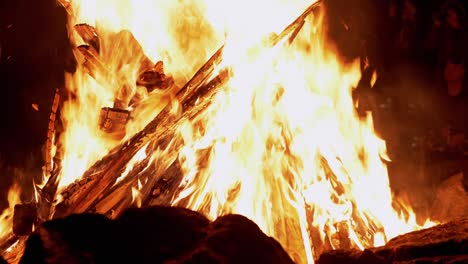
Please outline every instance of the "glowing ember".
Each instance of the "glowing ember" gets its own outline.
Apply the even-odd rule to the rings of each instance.
[[[288,38],[271,48],[268,37],[278,33],[315,1],[297,0],[222,1],[218,0],[196,1],[102,1],[82,0],[69,2],[70,28],[75,45],[83,44],[72,25],[86,23],[95,27],[101,38],[99,57],[107,71],[98,71],[92,78],[82,64],[84,57],[77,52],[79,66],[76,74],[67,77],[67,87],[74,98],[65,102],[61,112],[65,129],[59,141],[63,156],[59,187],[63,188],[81,177],[85,170],[119,144],[141,129],[172,99],[177,87],[182,85],[216,48],[224,43],[223,63],[218,67],[228,67],[232,75],[230,82],[215,98],[210,107],[192,122],[183,124],[177,129],[185,144],[178,156],[184,175],[180,193],[172,203],[200,211],[212,218],[229,213],[243,214],[256,222],[264,232],[277,239],[298,263],[310,263],[325,249],[354,247],[363,248],[381,245],[390,238],[419,228],[410,207],[396,211],[392,206],[392,197],[385,163],[386,155],[385,142],[374,133],[371,113],[364,119],[357,116],[351,94],[360,77],[359,63],[343,64],[324,39],[325,27],[318,12],[309,16],[291,44]],[[118,139],[100,131],[98,118],[101,108],[115,106],[116,99],[129,101],[132,96],[138,96],[142,104],[123,107],[132,112],[132,118],[127,125],[125,138]],[[148,92],[136,84],[145,56],[153,62],[163,61],[165,71],[174,77],[175,85],[168,90]],[[124,179],[134,166],[151,154],[156,163],[163,150],[150,154],[146,144],[128,164],[118,181]],[[138,188],[131,188],[132,200],[141,204],[141,186],[145,184],[140,182]]]

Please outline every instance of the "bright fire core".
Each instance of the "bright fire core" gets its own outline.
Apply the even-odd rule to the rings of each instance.
[[[297,263],[311,263],[323,250],[339,248],[364,248],[381,245],[391,238],[418,228],[412,211],[407,208],[396,210],[392,207],[392,197],[385,163],[386,157],[385,142],[374,133],[371,113],[364,119],[357,116],[351,94],[360,77],[359,62],[344,63],[334,52],[330,43],[325,40],[326,27],[319,13],[310,14],[293,42],[289,43],[288,38],[272,47],[264,41],[274,33],[278,33],[315,1],[307,0],[221,0],[177,1],[170,0],[140,1],[133,0],[71,1],[70,34],[74,24],[87,23],[95,27],[103,40],[103,61],[120,76],[134,83],[138,72],[136,53],[118,54],[127,43],[108,40],[114,33],[129,29],[142,47],[145,55],[155,62],[161,60],[165,62],[165,71],[174,77],[176,85],[181,87],[221,44],[225,45],[221,67],[229,67],[232,77],[224,89],[216,95],[211,106],[192,122],[181,124],[177,133],[183,138],[184,145],[178,156],[184,175],[180,192],[172,202],[201,212],[213,219],[223,214],[236,213],[250,218],[267,234],[277,239]],[[112,107],[118,85],[100,82],[100,76],[90,77],[82,67],[78,67],[78,72],[67,78],[67,88],[76,95],[76,99],[65,103],[62,110],[65,130],[60,141],[64,151],[61,189],[71,183],[96,161],[121,142],[99,133],[98,114],[102,107]],[[133,118],[128,125],[126,139],[143,128],[173,97],[156,93],[147,94],[135,85],[131,90],[145,99],[144,103],[133,109]],[[134,163],[143,160],[138,155],[162,155],[143,151],[135,155]],[[123,67],[119,58],[129,55]],[[161,158],[154,156],[155,163]]]

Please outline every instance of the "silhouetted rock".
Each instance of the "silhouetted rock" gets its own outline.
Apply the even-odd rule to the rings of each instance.
[[[115,249],[113,246],[116,241],[113,236],[115,236],[114,232],[113,222],[102,215],[96,214],[82,214],[78,215],[72,215],[63,219],[58,219],[44,223],[29,237],[26,243],[25,251],[20,263],[33,263],[37,264],[46,263],[105,263],[114,255],[118,255],[118,252],[114,253]]]
[[[431,210],[431,218],[440,221],[451,221],[459,219],[468,216],[468,193],[467,193],[464,181],[468,178],[462,173],[454,175],[444,181],[437,189],[436,193],[436,197]]]
[[[202,244],[203,240],[206,236],[210,221],[200,214],[183,208],[159,207],[152,207],[141,209],[128,209],[116,222],[116,232],[123,238],[118,247],[120,251],[127,251],[136,253],[125,255],[126,263],[160,263],[178,258],[193,251],[198,245]]]
[[[264,234],[255,223],[240,215],[230,215],[222,217],[212,222],[199,213],[187,209],[171,207],[150,207],[142,209],[130,209],[126,211],[116,220],[110,220],[101,215],[95,214],[74,215],[61,219],[54,220],[44,223],[29,237],[21,263],[130,263],[265,263],[294,263],[278,242]]]
[[[317,262],[318,264],[347,263],[373,263],[377,264],[388,263],[468,263],[468,217],[466,219],[452,222],[431,228],[413,232],[399,236],[389,241],[385,246],[366,250],[362,252],[357,250],[349,251],[336,250],[322,254]]]

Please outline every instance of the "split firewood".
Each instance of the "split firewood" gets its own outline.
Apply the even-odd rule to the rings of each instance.
[[[126,109],[128,106],[130,101],[135,93],[134,88],[137,84],[137,80],[128,80],[126,76],[128,76],[128,69],[137,69],[137,72],[141,73],[153,68],[154,68],[154,64],[145,54],[143,49],[137,40],[131,32],[127,30],[123,30],[115,34],[111,34],[101,42],[103,42],[102,51],[100,55],[100,59],[116,77],[123,81],[118,87],[118,89],[115,95],[114,108]]]
[[[2,252],[6,250],[12,245],[15,243],[18,238],[18,237],[14,235],[12,231],[7,236],[6,234],[2,240],[0,240],[0,252]]]
[[[74,213],[84,212],[90,209],[95,200],[102,198],[103,191],[113,185],[131,159],[139,150],[150,142],[154,142],[159,143],[163,141],[168,142],[167,138],[171,138],[176,130],[179,122],[194,119],[197,115],[208,107],[212,98],[222,87],[229,78],[229,70],[224,70],[209,82],[208,79],[213,73],[217,65],[221,62],[223,47],[221,47],[197,72],[189,82],[177,93],[176,98],[181,103],[183,115],[179,116],[173,113],[172,105],[169,105],[165,108],[141,131],[126,142],[117,147],[108,153],[104,158],[97,162],[83,175],[82,179],[72,184],[60,194],[64,201],[57,206],[55,216],[62,216]],[[318,4],[315,3],[280,34],[271,39],[272,46],[276,45],[280,40],[286,37],[299,28],[300,28],[307,15],[311,13]],[[57,185],[57,179],[50,177],[50,186]],[[85,54],[91,54],[91,62],[94,56],[89,48]],[[154,185],[149,184],[151,191],[155,191]],[[151,180],[157,184],[162,182],[154,179]],[[153,144],[153,151],[159,145]],[[42,199],[38,203],[43,203]],[[199,101],[197,104],[198,99],[204,99]],[[55,190],[52,186],[51,190]]]
[[[55,199],[60,179],[60,175],[61,165],[57,164],[57,170],[53,171],[46,184],[43,188],[38,190],[39,195],[38,206],[38,217],[40,222],[48,220],[52,217],[53,213],[53,208],[55,203]],[[56,164],[61,162],[58,160],[56,160]]]
[[[94,172],[98,172],[117,156],[121,153],[116,151],[111,153],[101,161],[96,163],[85,175],[81,180],[72,184],[64,191],[61,194],[63,200],[72,203],[78,201],[73,197],[82,197],[93,185],[99,178],[100,173],[91,173]],[[181,91],[187,91],[200,84],[207,78],[206,75],[211,74],[216,64],[220,62],[222,49],[219,49],[211,59],[203,66],[200,69],[188,83],[184,87]],[[136,139],[138,135],[143,139],[147,135],[142,133],[146,131],[145,130],[135,136],[132,140],[138,145],[134,146],[136,150],[143,146],[142,142],[138,141],[142,139]],[[59,205],[57,209],[58,216],[66,213],[62,212],[63,206]],[[156,126],[159,120],[163,120],[165,117],[158,116],[158,119],[149,125]],[[163,111],[163,115],[168,115],[170,106]],[[146,165],[148,159],[140,163]],[[128,176],[127,179],[135,179],[131,176]],[[179,93],[179,95],[183,95],[185,93]],[[126,144],[121,147],[125,148]],[[136,169],[138,173],[138,166]],[[129,141],[127,145],[130,145]]]
[[[73,9],[71,4],[70,1],[66,0],[57,0],[57,3],[61,5],[67,12],[69,16],[72,16],[73,14]]]
[[[105,190],[114,184],[117,178],[121,175],[131,158],[146,144],[153,141],[151,151],[154,151],[162,145],[167,144],[168,140],[174,136],[180,123],[192,120],[200,113],[205,110],[211,103],[211,99],[227,80],[229,75],[225,73],[220,77],[216,78],[211,82],[203,86],[194,94],[190,97],[187,97],[182,103],[184,109],[182,116],[176,116],[169,113],[170,110],[168,106],[162,112],[167,117],[156,123],[151,123],[140,133],[136,135],[129,144],[121,147],[121,149],[106,157],[104,164],[97,164],[91,169],[98,169],[95,167],[100,166],[100,171],[89,170],[83,177],[87,177],[87,173],[99,175],[93,183],[88,191],[80,192],[80,195],[73,197],[74,203],[70,204],[66,214],[80,212],[85,212],[91,209],[94,201],[100,197]],[[175,137],[174,140],[170,140],[172,151],[167,152],[173,156],[174,161],[178,154],[177,150],[181,147],[183,142],[181,138]],[[196,100],[201,96],[205,99],[195,105]],[[150,125],[154,125],[153,129],[148,129]],[[168,156],[164,158],[170,159]]]
[[[142,205],[145,206],[159,205],[166,206],[170,206],[173,199],[176,194],[184,175],[182,170],[178,161],[176,161],[164,172],[163,176],[156,181],[155,184],[146,186],[144,187],[152,187],[148,189],[149,193],[146,193],[146,191],[142,191],[142,194],[145,198]]]
[[[65,190],[61,193],[61,197],[65,203],[58,204],[56,214],[58,216],[65,215],[73,211],[64,204],[72,204],[79,203],[80,197],[85,197],[91,189],[96,188],[100,180],[102,181],[102,175],[108,165],[114,162],[118,163],[114,170],[119,170],[114,173],[121,172],[134,154],[149,141],[149,137],[154,133],[158,125],[162,125],[163,121],[167,122],[175,118],[170,114],[171,106],[169,105],[143,130],[137,134],[124,144],[116,148],[106,156],[91,167],[84,175],[82,179],[72,184]],[[199,70],[187,84],[179,91],[178,96],[180,98],[189,93],[189,91],[193,92],[194,87],[200,86],[207,76],[213,72],[215,65],[221,61],[222,48],[220,48]],[[138,166],[135,171],[131,173],[126,179],[135,179],[131,175],[138,173]],[[149,157],[140,163],[147,165]],[[116,178],[107,179],[107,181],[115,181]],[[126,158],[118,162],[118,158],[122,159],[122,156]],[[128,155],[123,156],[127,151]],[[91,204],[93,199],[89,199]]]
[[[103,107],[100,112],[99,119],[99,126],[101,130],[105,132],[110,136],[116,139],[123,139],[125,136],[125,132],[126,126],[128,122],[131,118],[131,114],[129,110],[117,108]]]
[[[64,201],[57,206],[56,211],[56,216],[62,216],[75,211],[69,208],[67,204],[74,204],[79,203],[81,197],[86,197],[90,190],[104,184],[98,181],[108,181],[104,186],[109,186],[117,178],[106,179],[102,179],[103,172],[107,170],[110,164],[115,163],[114,172],[119,176],[125,166],[138,150],[148,143],[151,137],[155,132],[157,127],[169,127],[166,125],[162,125],[163,121],[166,122],[174,121],[175,117],[171,114],[172,110],[172,106],[168,105],[158,114],[154,120],[147,125],[147,127],[138,133],[125,143],[120,145],[110,152],[104,158],[97,162],[83,175],[82,179],[70,185],[61,193],[61,197]],[[182,102],[188,97],[194,94],[197,90],[208,78],[214,71],[215,67],[221,62],[223,47],[221,47],[195,74],[177,94],[175,98]],[[90,202],[98,197],[94,197]],[[128,154],[123,156],[124,152]]]
[[[174,135],[180,122],[191,121],[209,106],[213,97],[223,86],[230,78],[229,69],[223,70],[214,78],[210,82],[205,82],[214,70],[216,63],[221,61],[223,47],[221,47],[182,89],[177,93],[176,98],[178,102],[181,102],[182,110],[182,115],[177,115],[173,114],[172,105],[166,106],[145,128],[123,144],[112,151],[105,157],[90,168],[83,176],[85,178],[94,174],[95,181],[85,190],[65,201],[67,209],[63,212],[66,214],[85,212],[91,209],[95,200],[102,196],[104,190],[112,186],[125,169],[126,165],[139,150],[150,142],[158,143],[163,139],[172,138]],[[280,40],[288,36],[298,28],[305,19],[314,9],[318,5],[315,3],[309,8],[280,34],[271,40],[272,47],[278,44]],[[182,147],[182,142],[176,139],[171,143],[177,150],[172,152],[174,156],[173,161],[178,154],[177,148]],[[158,144],[153,144],[154,149],[162,147]]]
[[[100,40],[99,36],[96,31],[95,28],[87,24],[76,24],[74,28],[78,33],[85,43],[91,47],[98,53],[100,52],[101,41]]]
[[[77,48],[85,58],[85,65],[93,78],[99,77],[104,79],[106,85],[116,85],[120,88],[116,95],[116,99],[123,102],[116,101],[116,104],[123,104],[122,108],[126,108],[125,102],[130,100],[126,97],[130,97],[129,84],[125,77],[118,73],[125,67],[138,68],[138,72],[142,72],[152,68],[153,63],[145,54],[141,46],[130,31],[125,30],[115,33],[109,34],[108,38],[101,40],[94,27],[86,24],[78,24],[73,27],[85,43]]]
[[[287,37],[287,36],[291,36],[288,42],[291,43],[293,42],[295,37],[303,26],[305,22],[306,18],[314,12],[317,11],[320,6],[322,1],[319,0],[312,4],[299,16],[290,24],[278,35],[274,35],[271,40],[271,45],[274,46],[281,40]]]
[[[114,34],[110,34],[106,39],[101,41],[94,28],[86,24],[77,24],[75,29],[86,44],[82,45],[77,48],[84,57],[84,65],[90,75],[104,85],[114,87],[118,87],[115,97],[113,108],[120,109],[126,109],[130,104],[134,105],[138,100],[133,87],[136,85],[145,87],[148,93],[155,89],[166,90],[174,84],[174,79],[170,76],[165,76],[163,62],[159,60],[154,66],[151,61],[145,54],[141,46],[130,31],[124,30]],[[135,69],[139,72],[138,78],[134,84],[126,78],[128,68]]]
[[[37,220],[37,204],[33,203],[28,203],[26,204],[19,204],[15,205],[14,209],[13,226],[13,233],[18,236],[27,236],[33,231],[33,227]]]
[[[125,135],[125,128],[127,123],[130,118],[130,111],[125,109],[132,98],[133,92],[130,87],[130,83],[126,78],[115,73],[123,65],[132,63],[142,69],[147,68],[153,63],[145,56],[143,50],[137,41],[129,31],[122,31],[114,35],[110,42],[119,49],[119,56],[107,56],[117,61],[103,61],[100,59],[101,41],[94,28],[85,24],[75,25],[75,29],[88,45],[82,45],[77,48],[85,59],[85,65],[91,75],[95,78],[99,77],[100,79],[105,81],[104,85],[116,85],[121,88],[117,93],[113,108],[103,108],[100,113],[99,124],[100,128],[111,136],[117,139],[122,139]],[[49,219],[52,211],[52,204],[55,199],[55,195],[59,181],[58,176],[60,173],[60,158],[56,155],[57,161],[53,162],[52,151],[53,137],[55,133],[55,119],[57,114],[58,100],[53,106],[51,118],[46,149],[46,154],[50,154],[46,160],[46,171],[50,178],[44,189],[40,190],[41,196],[38,198],[44,201],[39,203],[39,217],[45,220]],[[157,82],[155,85],[166,88],[172,85],[173,81],[171,77],[165,78],[162,62],[159,62],[150,69],[164,76],[161,84]],[[107,64],[117,65],[115,69],[111,70],[106,67]],[[137,60],[131,53],[141,54]],[[55,168],[51,168],[54,163]],[[104,48],[103,53],[107,52]]]
[[[53,163],[53,146],[55,145],[56,131],[55,126],[56,128],[56,123],[59,105],[60,103],[60,92],[57,88],[54,95],[54,99],[52,104],[51,113],[49,117],[49,120],[47,132],[47,136],[45,150],[45,173],[48,177],[51,175],[53,168],[52,169]]]
[[[26,243],[26,237],[22,237],[18,239],[17,239],[14,244],[9,247],[8,250],[4,251],[3,252],[0,248],[1,255],[0,253],[0,264],[12,264],[19,263]]]
[[[148,92],[152,92],[155,89],[159,89],[164,90],[170,87],[174,82],[173,77],[166,77],[164,70],[164,65],[162,61],[158,61],[154,66],[140,73],[139,77],[137,81],[137,85],[146,87]]]

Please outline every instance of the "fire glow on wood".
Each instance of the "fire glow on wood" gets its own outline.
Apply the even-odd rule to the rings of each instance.
[[[49,137],[48,160],[44,170],[44,183],[38,187],[38,216],[41,221],[74,213],[94,211],[115,217],[125,208],[135,205],[169,204],[199,211],[211,218],[230,213],[242,214],[257,223],[264,232],[278,240],[297,263],[311,263],[325,249],[346,248],[364,248],[381,245],[392,237],[420,228],[410,207],[394,208],[387,172],[385,142],[374,133],[371,113],[364,120],[356,114],[351,93],[360,77],[359,62],[345,63],[333,52],[332,45],[326,42],[322,7],[310,0],[288,0],[227,1],[213,0],[187,1],[158,0],[152,1],[96,1],[61,1],[69,13],[69,35],[74,44],[78,67],[77,72],[66,76],[66,87],[71,99],[62,102],[60,110],[63,130]],[[12,219],[0,218],[0,241],[8,237]]]

